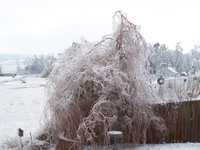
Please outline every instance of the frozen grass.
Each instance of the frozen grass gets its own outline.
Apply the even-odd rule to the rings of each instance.
[[[19,146],[19,140],[16,138],[10,138],[2,140],[2,144],[0,145],[0,149],[1,149],[4,150],[2,149],[9,150],[16,150],[14,149],[18,150],[17,149]]]

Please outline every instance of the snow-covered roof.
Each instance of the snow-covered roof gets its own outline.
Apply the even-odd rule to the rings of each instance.
[[[168,71],[169,70],[174,73],[177,74],[175,73],[179,73],[175,70],[176,69],[172,67],[168,67]]]

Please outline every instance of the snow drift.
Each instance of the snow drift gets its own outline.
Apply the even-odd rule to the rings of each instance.
[[[149,126],[153,124],[160,124],[155,126],[155,130],[163,134],[166,132],[164,121],[160,118],[154,115],[153,111],[150,104],[154,101],[158,99],[156,95],[154,95],[149,83],[148,74],[148,57],[150,52],[144,39],[138,31],[136,26],[127,20],[127,18],[119,11],[115,13],[114,18],[116,28],[113,34],[105,37],[99,42],[95,44],[85,41],[81,43],[73,43],[71,47],[67,49],[50,75],[49,90],[50,94],[49,101],[49,110],[50,118],[49,122],[52,134],[56,141],[61,136],[76,142],[66,146],[67,149],[79,149],[76,146],[83,144],[109,144],[109,137],[107,132],[111,130],[119,130],[123,132],[123,142],[140,143],[146,143],[146,133]],[[59,143],[57,148],[59,150]]]

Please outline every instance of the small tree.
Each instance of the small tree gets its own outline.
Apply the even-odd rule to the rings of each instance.
[[[48,56],[45,61],[45,65],[43,70],[42,73],[42,77],[46,78],[47,77],[48,77],[52,70],[55,62],[56,60],[54,56]]]

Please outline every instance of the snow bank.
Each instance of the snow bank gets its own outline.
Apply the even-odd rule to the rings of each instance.
[[[187,143],[181,144],[183,143],[179,143],[175,144],[165,144],[149,145],[139,146],[133,149],[136,150],[199,150],[200,148],[200,143]],[[126,149],[124,150],[128,150],[130,149]]]
[[[4,142],[7,139],[13,138],[13,137],[17,136],[17,129],[20,128],[24,129],[25,133],[26,134],[24,135],[29,137],[29,133],[32,132],[32,134],[37,131],[40,127],[40,120],[43,113],[44,105],[46,102],[46,97],[44,84],[45,86],[46,82],[43,78],[29,77],[24,78],[22,79],[26,81],[26,83],[22,83],[21,79],[23,78],[22,77],[18,77],[14,78],[10,77],[0,77],[0,134],[0,143]]]

